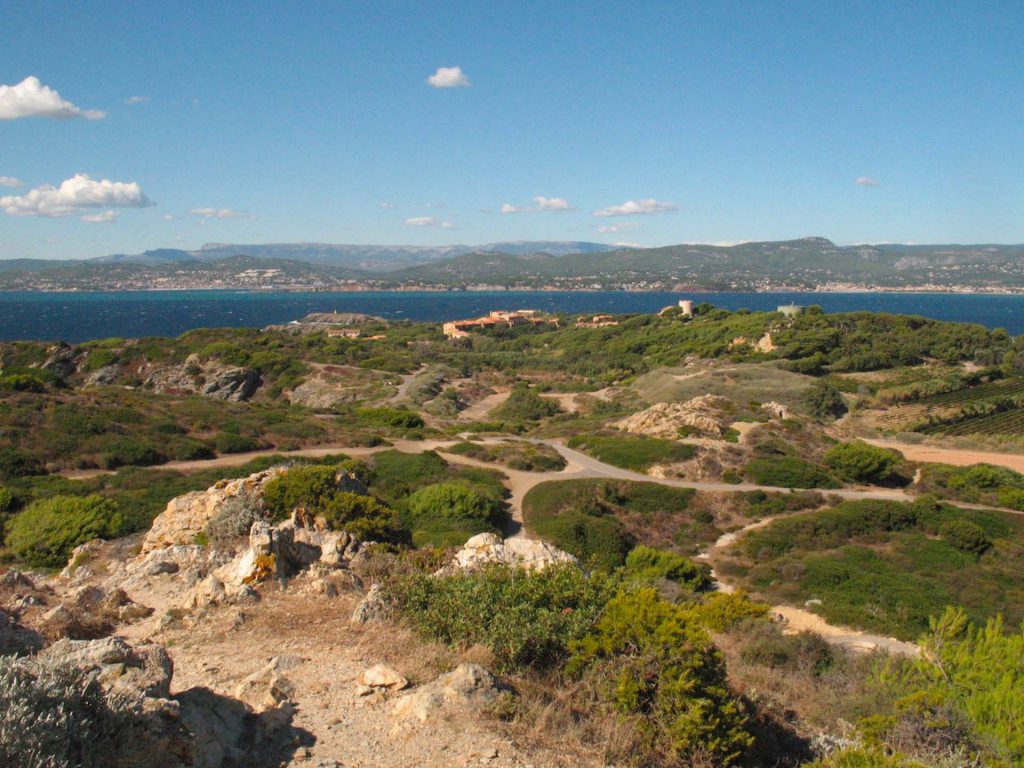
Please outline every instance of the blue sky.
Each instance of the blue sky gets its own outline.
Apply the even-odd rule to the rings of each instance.
[[[507,239],[567,239],[652,245],[824,236],[839,242],[1023,242],[1024,223],[1024,3],[927,2],[399,3],[33,3],[0,1],[0,87],[0,171],[0,257],[77,258],[163,247],[193,248],[207,242],[482,243]],[[459,68],[466,84],[435,88],[426,81],[441,68]]]

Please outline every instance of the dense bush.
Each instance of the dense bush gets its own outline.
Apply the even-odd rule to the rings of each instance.
[[[263,497],[265,504],[273,519],[285,519],[295,508],[303,507],[318,514],[339,491],[338,470],[336,466],[313,466],[296,466],[268,482],[264,488]]]
[[[46,470],[38,459],[25,451],[11,446],[0,446],[0,480],[9,480],[28,476],[45,474]]]
[[[675,553],[644,546],[637,546],[625,558],[624,572],[627,576],[654,583],[660,580],[670,581],[683,586],[692,591],[699,591],[707,589],[712,585],[708,567]]]
[[[535,522],[531,526],[534,533],[543,539],[579,558],[582,562],[608,569],[621,565],[633,542],[620,521],[611,515],[595,515],[580,511],[570,511]]]
[[[478,533],[497,530],[496,526],[499,521],[500,501],[494,497],[485,495],[462,484],[449,482],[430,485],[418,490],[409,497],[406,503],[413,535],[413,542],[418,546],[428,545],[437,546],[457,545],[465,542],[469,537]]]
[[[12,517],[8,528],[7,543],[21,560],[34,567],[51,568],[64,565],[74,547],[96,538],[111,538],[123,533],[123,522],[115,504],[99,495],[87,496],[57,496],[33,502]]]
[[[939,528],[939,535],[957,549],[980,557],[992,547],[992,542],[980,526],[968,520],[958,519],[944,521]]]
[[[775,623],[760,622],[746,628],[742,640],[741,659],[749,664],[796,672],[803,672],[818,676],[830,668],[834,662],[834,654],[828,643],[819,635],[805,631],[794,634],[784,634]]]
[[[838,485],[833,477],[820,466],[796,457],[788,456],[777,456],[768,458],[756,459],[747,464],[744,471],[747,477],[757,484],[781,488],[834,488]]]
[[[740,625],[750,621],[764,618],[769,614],[770,608],[768,604],[752,601],[742,589],[734,592],[713,592],[702,596],[701,601],[688,605],[688,611],[701,625],[714,632],[728,632]]]
[[[537,421],[561,412],[561,409],[556,402],[544,398],[525,384],[520,383],[514,386],[507,400],[491,412],[490,418],[513,422],[520,422]]]
[[[107,697],[93,677],[72,667],[47,661],[33,662],[20,661],[12,656],[0,656],[0,765],[22,768],[108,768],[130,753],[127,742],[131,741],[131,723],[135,716],[129,702]]]
[[[572,565],[554,566],[538,572],[505,565],[495,564],[473,572],[464,572],[442,577],[417,574],[401,577],[389,585],[386,591],[410,624],[426,636],[459,647],[481,644],[490,649],[500,669],[506,671],[527,667],[546,668],[560,663],[566,655],[571,641],[580,639],[590,630],[611,593],[607,578],[598,573],[586,574]]]
[[[405,539],[395,511],[376,499],[365,495],[343,491],[339,491],[329,498],[317,512],[325,518],[329,527],[334,530],[344,530],[363,541],[396,542]]]
[[[728,687],[724,660],[704,630],[682,608],[659,598],[655,590],[648,588],[618,595],[609,602],[592,632],[573,645],[573,655],[566,668],[572,673],[594,676],[606,702],[647,736],[647,762],[661,754],[658,764],[683,765],[696,754],[710,754],[723,763],[735,762],[754,742],[746,728],[747,720],[740,703],[733,698]]]
[[[407,430],[418,429],[424,427],[424,420],[416,413],[405,408],[377,407],[375,408],[361,408],[356,412],[360,419],[367,423]]]
[[[837,444],[824,455],[824,463],[844,479],[854,482],[873,483],[885,483],[892,478],[903,457],[896,451],[876,447],[860,441]]]
[[[803,399],[803,403],[809,413],[817,418],[826,419],[835,419],[846,413],[847,407],[838,389],[828,382],[818,381],[808,389]]]
[[[241,453],[249,452],[259,450],[263,445],[257,438],[241,435],[236,433],[224,432],[215,437],[214,446],[217,452],[222,454]]]
[[[579,449],[606,463],[634,471],[643,472],[655,464],[681,462],[691,459],[696,455],[697,448],[693,445],[657,438],[630,436],[586,436],[576,435],[568,441],[568,447]]]

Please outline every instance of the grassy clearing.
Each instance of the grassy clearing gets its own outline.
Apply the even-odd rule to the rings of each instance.
[[[812,377],[784,370],[775,362],[720,366],[709,363],[697,369],[683,368],[672,368],[653,371],[638,378],[632,387],[646,402],[682,402],[701,395],[710,394],[725,397],[738,404],[757,404],[775,401],[799,410],[805,393],[813,381]]]

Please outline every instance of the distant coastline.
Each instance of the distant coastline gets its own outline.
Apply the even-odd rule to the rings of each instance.
[[[291,322],[313,312],[354,312],[391,319],[441,323],[449,320],[481,316],[492,310],[532,308],[551,313],[588,315],[654,313],[688,296],[731,310],[772,311],[785,304],[819,304],[827,312],[864,311],[919,315],[941,320],[978,323],[991,328],[1003,327],[1013,335],[1024,334],[1024,294],[883,291],[811,292],[806,291],[742,292],[587,290],[559,291],[375,291],[313,292],[217,289],[213,290],[18,292],[0,291],[0,340],[41,340],[78,342],[109,337],[177,336],[192,329],[207,327],[263,327]]]

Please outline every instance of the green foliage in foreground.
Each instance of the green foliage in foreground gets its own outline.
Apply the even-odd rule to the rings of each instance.
[[[502,565],[492,565],[476,571],[437,578],[424,574],[414,574],[399,579],[388,587],[389,595],[409,622],[424,635],[458,647],[480,644],[490,648],[501,671],[508,671],[523,667],[548,668],[561,662],[567,654],[569,643],[584,636],[593,624],[610,595],[610,581],[600,573],[586,574],[572,565],[551,567],[539,573]]]
[[[608,464],[638,472],[644,472],[655,464],[682,462],[693,458],[698,450],[695,446],[665,439],[633,436],[588,436],[576,435],[567,442],[569,447],[583,451]]]
[[[598,687],[607,702],[646,736],[651,752],[662,752],[674,763],[703,752],[726,764],[737,760],[754,742],[746,728],[746,714],[729,691],[724,660],[705,631],[685,609],[660,599],[653,588],[618,595],[607,604],[592,632],[572,645],[573,655],[566,669],[578,674],[588,670],[602,680]]]
[[[104,695],[99,683],[84,671],[47,661],[30,662],[11,656],[0,656],[0,765],[22,768],[104,768],[119,763],[138,742],[137,715],[130,701]]]
[[[86,497],[56,496],[34,502],[18,513],[11,520],[6,541],[18,558],[33,567],[54,568],[65,564],[73,548],[94,538],[111,538],[123,534],[123,522],[115,504],[99,495],[91,495]]]

